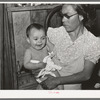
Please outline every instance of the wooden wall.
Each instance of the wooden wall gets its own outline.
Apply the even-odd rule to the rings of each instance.
[[[11,47],[11,56],[12,56],[11,58],[13,66],[12,66],[11,70],[13,70],[13,74],[12,78],[14,78],[12,83],[15,83],[13,84],[12,84],[15,89],[16,87],[16,76],[18,81],[17,82],[22,84],[22,86],[20,86],[17,88],[24,89],[31,89],[29,88],[33,86],[33,89],[35,85],[36,87],[36,85],[35,81],[30,77],[30,80],[27,80],[25,75],[19,75],[16,73],[17,71],[16,72],[17,66],[17,62],[18,60],[21,68],[23,64],[23,59],[25,51],[29,46],[29,45],[26,40],[26,29],[28,25],[35,22],[35,23],[39,23],[43,25],[44,27],[44,23],[47,16],[51,9],[57,6],[58,5],[44,5],[28,7],[11,7],[9,6],[11,5],[7,4],[8,17],[9,27],[9,32],[11,33],[9,33],[11,44],[10,43]],[[61,18],[56,15],[58,14],[55,14],[52,18],[50,22],[52,27],[56,27],[61,25]],[[31,81],[32,85],[30,85],[28,84],[31,84],[26,82]],[[25,84],[24,86],[23,84],[24,82]],[[28,77],[30,76],[28,75],[27,75]],[[27,84],[28,86],[26,87]],[[35,84],[33,84],[34,82]],[[8,88],[7,86],[6,88]],[[19,76],[19,79],[18,77]]]
[[[50,10],[52,7],[48,9],[44,6],[38,6],[35,10],[35,8],[32,10],[16,11],[18,12],[14,11],[12,13],[12,20],[11,20],[13,24],[13,28],[14,38],[16,54],[16,61],[20,61],[21,66],[23,62],[23,59],[25,51],[29,46],[29,45],[26,40],[26,29],[28,25],[35,22],[38,23],[42,24],[44,27],[44,23],[48,13],[50,12]],[[51,26],[54,27],[60,26],[61,22],[61,18],[56,15],[58,14],[56,14],[52,17],[51,22]],[[38,11],[37,9],[38,7]],[[27,10],[27,7],[26,8]]]
[[[1,82],[2,84],[2,53],[3,47],[2,49],[3,43],[3,4],[0,4],[0,89],[2,88],[1,84],[2,86]]]

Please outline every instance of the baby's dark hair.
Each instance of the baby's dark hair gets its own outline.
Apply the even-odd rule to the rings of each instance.
[[[31,29],[35,28],[35,29],[39,30],[43,30],[45,33],[45,31],[44,27],[40,24],[36,23],[33,23],[29,25],[26,30],[26,36],[29,37]]]

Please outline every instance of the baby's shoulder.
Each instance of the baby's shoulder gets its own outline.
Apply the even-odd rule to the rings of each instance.
[[[27,48],[25,52],[31,52],[31,49],[29,47],[28,50]]]
[[[32,52],[31,48],[27,48],[29,49],[26,49],[25,54],[26,54],[30,55],[35,52]]]
[[[51,50],[50,49],[47,44],[42,50],[42,53],[47,54],[49,54],[47,53]]]

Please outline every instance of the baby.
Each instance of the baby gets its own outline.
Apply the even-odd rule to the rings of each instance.
[[[52,53],[54,52],[50,53],[49,55],[49,52],[51,52],[51,47],[50,49],[47,45],[47,38],[45,32],[45,31],[42,25],[35,23],[30,25],[29,25],[26,30],[27,40],[27,41],[30,45],[30,46],[26,51],[24,57],[24,67],[30,70],[32,70],[32,72],[35,76],[38,83],[40,83],[47,78],[47,75],[50,75],[54,77],[60,76],[60,75],[57,70],[60,70],[61,68],[61,67],[54,64],[53,60],[52,60],[55,55]],[[57,89],[63,90],[63,85],[59,85]],[[41,88],[37,88],[40,89],[41,89]],[[40,85],[38,86],[40,87]]]

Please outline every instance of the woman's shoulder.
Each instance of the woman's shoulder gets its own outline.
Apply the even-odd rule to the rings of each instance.
[[[61,37],[63,34],[63,27],[62,26],[60,27],[54,28],[50,27],[48,28],[47,35],[51,42],[54,44],[58,41],[59,37]]]
[[[91,49],[92,47],[92,49],[95,48],[95,49],[98,48],[100,49],[100,37],[95,36],[95,35],[90,32],[87,32],[89,33],[85,35],[85,45]]]
[[[60,34],[58,33],[62,34],[60,32],[64,31],[63,30],[63,26],[62,26],[55,28],[49,27],[47,31],[47,34]]]
[[[57,31],[63,29],[63,26],[59,26],[61,27],[52,28],[54,27],[48,27],[48,32],[49,30],[53,31]]]
[[[86,30],[85,33],[85,39],[88,44],[94,43],[93,44],[100,42],[98,41],[100,41],[100,37],[98,37],[91,33],[90,31]]]
[[[100,38],[98,37],[97,37],[90,32],[88,32],[87,34],[86,32],[85,39],[85,53],[86,57],[85,55],[86,58],[84,59],[87,59],[93,62],[94,63],[96,63],[100,57]]]

